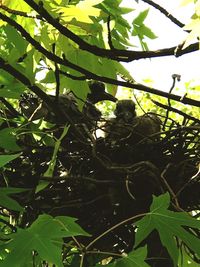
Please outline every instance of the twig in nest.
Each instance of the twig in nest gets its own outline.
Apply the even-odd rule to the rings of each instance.
[[[198,181],[200,180],[200,162],[198,165],[198,169],[197,173],[192,176],[187,183],[184,184],[181,188],[176,194],[176,199],[180,194],[190,183],[191,182],[195,180]]]
[[[169,106],[166,105],[159,102],[155,100],[152,100],[152,102],[158,106],[168,110],[171,111],[172,111],[181,115],[186,118],[194,121],[195,122],[200,124],[200,120],[199,120],[196,118],[183,112],[184,111],[181,111],[173,107]]]
[[[131,192],[129,186],[129,175],[127,174],[125,182],[126,188],[127,191],[130,197],[134,200],[136,200],[136,199],[132,193]]]
[[[176,195],[170,186],[167,182],[164,176],[168,170],[171,166],[171,164],[168,164],[161,174],[161,178],[164,184],[168,190],[171,196],[172,196],[172,200],[176,201],[175,202],[175,205],[176,209],[183,211],[182,210],[178,202],[177,196]]]
[[[169,91],[169,95],[171,94],[173,89],[174,89],[176,82],[177,81],[175,80],[180,81],[180,75],[176,74],[173,74],[172,77],[173,80],[172,85]],[[163,125],[163,130],[165,130],[165,128],[167,121],[169,117],[169,109],[167,109],[166,113],[166,117],[164,122]],[[170,97],[169,99],[168,97],[168,106],[171,107]]]

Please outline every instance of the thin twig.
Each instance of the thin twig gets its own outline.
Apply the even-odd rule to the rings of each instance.
[[[178,204],[178,200],[176,196],[176,195],[166,180],[164,176],[168,170],[170,168],[171,164],[168,164],[161,174],[161,176],[160,176],[165,185],[169,192],[172,197],[172,199],[174,199],[176,206],[176,207],[178,210],[182,210],[180,207],[179,202]]]
[[[176,194],[176,197],[178,197],[183,190],[192,182],[195,180],[198,181],[200,180],[200,162],[199,164],[197,173],[192,176],[187,183],[184,184],[179,190]]]
[[[169,91],[169,94],[171,94],[173,89],[174,89],[176,82],[176,78],[179,82],[180,78],[180,75],[173,74],[172,77],[173,80],[172,85]],[[166,115],[165,120],[163,124],[163,130],[165,130],[165,128],[167,121],[169,117],[169,109],[166,110]],[[170,98],[168,98],[168,106],[170,109],[171,105]]]
[[[111,227],[107,230],[101,234],[93,240],[86,246],[86,250],[88,250],[88,248],[89,248],[100,239],[106,235],[111,232],[115,229],[122,225],[123,225],[131,221],[135,221],[134,220],[144,216],[148,214],[149,213],[144,213],[136,215],[135,215],[118,223]]]
[[[144,2],[152,6],[156,9],[160,11],[162,13],[175,24],[181,28],[183,28],[185,25],[176,18],[173,16],[165,9],[156,3],[150,0],[141,0]]]
[[[45,21],[43,17],[39,15],[35,15],[35,16],[30,15],[27,13],[22,11],[11,9],[8,7],[2,4],[0,4],[0,8],[11,14],[12,14],[28,18],[34,19],[38,19],[44,21]]]
[[[175,108],[170,106],[170,107],[155,100],[151,100],[152,102],[158,106],[168,110],[171,111],[172,111],[181,115],[186,118],[190,120],[194,120],[193,121],[200,124],[200,120],[190,115],[186,114],[186,113]]]

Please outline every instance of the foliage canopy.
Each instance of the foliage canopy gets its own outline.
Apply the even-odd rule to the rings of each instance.
[[[177,94],[176,81],[180,78],[177,74],[172,76],[172,86],[168,92],[153,88],[147,83],[141,84],[137,82],[137,76],[133,78],[123,63],[143,59],[173,55],[177,57],[199,50],[199,1],[182,1],[183,5],[194,3],[195,11],[189,24],[185,25],[168,13],[164,8],[149,0],[141,1],[158,10],[182,30],[188,30],[188,36],[183,44],[154,51],[148,50],[148,40],[158,38],[153,31],[146,23],[150,8],[140,11],[140,1],[132,1],[133,8],[124,7],[122,0],[28,0],[18,1],[0,0],[0,7],[0,186],[0,266],[8,267],[51,266],[109,267],[150,266],[188,266],[187,262],[192,261],[193,266],[198,266],[200,259],[200,225],[199,218],[200,198],[200,159],[200,118],[199,114],[200,100],[193,97],[199,90],[199,86],[191,88],[190,83],[186,84],[188,95]],[[137,104],[137,116],[130,120],[128,113],[125,122],[115,104],[120,86],[129,91],[127,98],[133,99]],[[125,20],[125,15],[133,11],[133,18],[131,22]],[[159,124],[159,131],[153,131],[155,124]],[[115,118],[110,118],[114,108]]]

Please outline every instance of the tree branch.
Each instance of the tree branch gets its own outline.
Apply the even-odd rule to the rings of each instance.
[[[130,88],[139,90],[157,95],[180,102],[194,106],[200,107],[200,101],[192,99],[186,97],[182,97],[177,95],[167,93],[154,88],[151,88],[141,84],[135,84],[128,82],[119,81],[111,78],[106,77],[102,77],[85,70],[85,74],[89,72],[90,79],[92,79],[104,82]],[[53,110],[53,112],[57,113],[57,107],[51,100],[46,93],[43,92],[40,88],[35,85],[31,85],[31,82],[21,73],[15,69],[10,65],[2,58],[0,56],[0,60],[1,68],[8,72],[13,76],[15,77],[29,88],[37,95],[49,105]],[[70,123],[72,121],[71,120],[67,115],[67,119]]]
[[[126,50],[116,49],[114,48],[110,50],[102,48],[100,48],[94,45],[92,45],[86,42],[61,24],[59,23],[58,19],[54,18],[47,12],[43,6],[37,5],[34,1],[30,0],[24,0],[27,4],[31,6],[34,10],[40,14],[40,16],[44,17],[48,23],[55,27],[59,32],[79,45],[79,48],[93,54],[98,56],[105,57],[118,61],[125,62],[131,62],[131,61],[140,59],[157,57],[174,55],[178,57],[184,54],[199,50],[199,43],[190,46],[183,50],[179,49],[179,51],[177,54],[177,49],[178,45],[174,47],[164,49],[160,49],[155,51],[140,51]]]

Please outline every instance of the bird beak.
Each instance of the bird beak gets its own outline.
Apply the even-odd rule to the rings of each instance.
[[[114,102],[118,101],[117,100],[117,98],[110,94],[104,91],[101,95],[101,100],[103,101],[104,100],[108,100]]]

